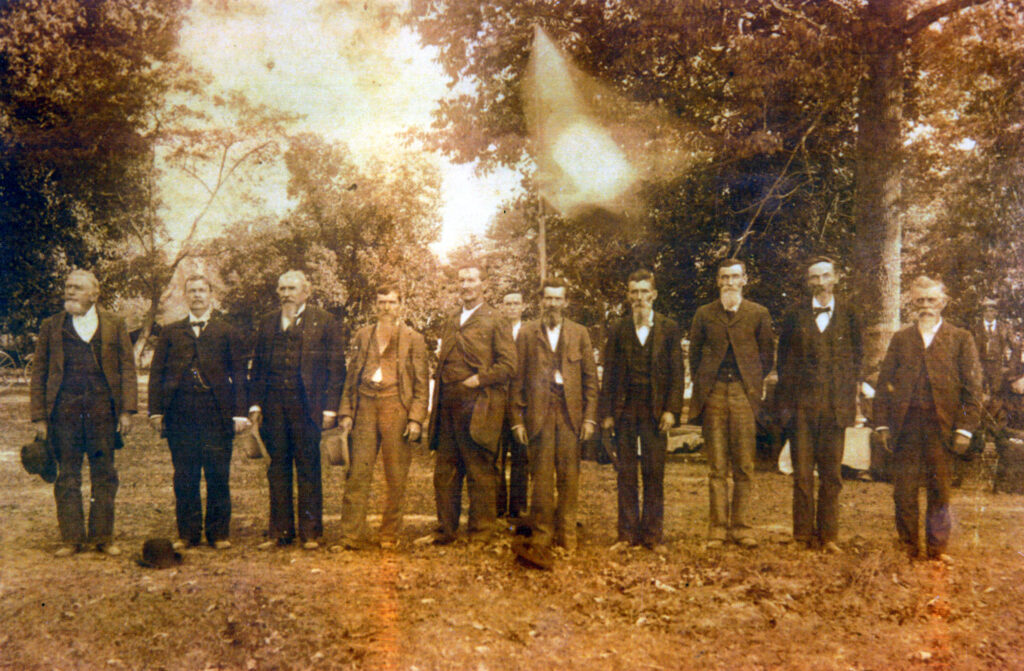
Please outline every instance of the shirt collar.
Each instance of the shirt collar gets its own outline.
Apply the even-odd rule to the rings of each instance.
[[[471,308],[467,308],[463,307],[461,313],[464,318],[467,318],[475,312],[483,303],[483,300],[475,306]]]
[[[916,325],[919,331],[922,335],[934,336],[937,332],[943,323],[943,320],[940,315],[939,319],[934,327],[927,329],[923,328],[920,324]]]
[[[73,321],[80,323],[95,323],[98,318],[95,305],[90,306],[88,311],[82,315],[72,315]]]
[[[200,321],[208,323],[210,319],[212,308],[208,308],[202,315],[197,316],[190,312],[189,315],[189,323],[193,324]]]

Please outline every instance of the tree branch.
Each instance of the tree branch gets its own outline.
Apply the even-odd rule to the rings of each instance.
[[[780,12],[796,19],[804,22],[816,29],[820,33],[825,32],[825,26],[817,23],[802,13],[781,5],[775,0],[771,0],[771,5]]]
[[[921,11],[916,15],[908,19],[904,24],[901,33],[908,38],[912,37],[936,21],[949,16],[970,7],[987,3],[990,0],[946,0],[946,1]]]

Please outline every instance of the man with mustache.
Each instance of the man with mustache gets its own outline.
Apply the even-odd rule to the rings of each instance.
[[[425,341],[422,336],[401,322],[402,299],[399,289],[393,286],[381,286],[376,291],[376,322],[360,329],[354,337],[354,350],[339,409],[339,425],[346,434],[352,430],[350,468],[347,476],[341,514],[342,549],[358,550],[365,547],[364,539],[366,511],[377,452],[381,453],[386,485],[385,501],[379,535],[381,548],[396,549],[402,517],[405,487],[412,456],[413,443],[419,443],[422,425],[427,419],[428,369]]]
[[[322,535],[322,491],[320,443],[321,431],[335,426],[345,375],[344,341],[341,327],[330,313],[307,303],[311,293],[310,283],[302,271],[292,270],[280,276],[276,289],[282,307],[264,319],[259,326],[249,381],[249,420],[257,424],[270,456],[268,471],[270,502],[269,539],[260,545],[260,549],[290,545],[296,537],[296,510],[293,506],[293,472],[297,491],[298,536],[305,550],[319,549]]]
[[[518,370],[512,386],[511,415],[512,431],[518,443],[526,449],[533,488],[530,506],[531,544],[546,551],[553,543],[570,553],[577,547],[576,520],[581,441],[589,440],[596,430],[598,381],[589,333],[585,327],[565,317],[568,286],[562,278],[548,278],[542,287],[541,318],[524,326],[517,344]]]
[[[702,306],[696,311],[691,324],[689,357],[693,388],[689,411],[691,422],[701,424],[710,471],[709,482],[710,514],[707,548],[717,548],[730,539],[745,548],[754,548],[758,544],[752,533],[749,517],[750,491],[756,445],[756,418],[762,401],[764,377],[774,364],[774,337],[769,311],[764,307],[742,297],[742,290],[747,282],[745,263],[737,259],[727,259],[719,264],[717,271],[719,299]],[[728,495],[728,476],[731,468],[733,484],[731,507]]]
[[[782,318],[778,348],[779,383],[776,391],[782,428],[792,437],[793,485],[793,538],[809,548],[816,547],[834,555],[842,552],[836,541],[838,536],[839,494],[842,487],[841,468],[846,426],[853,426],[856,416],[856,398],[863,353],[861,320],[848,301],[835,295],[834,290],[839,278],[833,260],[826,257],[815,257],[806,267],[806,281],[811,297],[803,299],[789,309]],[[819,480],[817,503],[814,491],[815,469]]]
[[[911,285],[910,300],[916,323],[896,333],[890,342],[880,369],[874,406],[876,429],[885,450],[891,450],[896,526],[900,544],[912,559],[920,555],[918,491],[921,485],[926,486],[925,545],[927,558],[950,564],[954,562],[947,553],[951,527],[950,503],[951,467],[949,451],[962,455],[968,449],[972,434],[979,426],[982,397],[982,370],[974,340],[970,333],[945,321],[941,314],[949,299],[943,283],[922,275]]]
[[[125,438],[131,431],[131,415],[137,411],[137,381],[133,350],[124,320],[96,306],[100,285],[92,272],[76,269],[70,273],[65,282],[63,311],[43,321],[35,350],[30,399],[31,416],[38,437],[47,439],[59,462],[59,473],[54,488],[62,544],[54,556],[63,557],[81,552],[89,543],[105,555],[116,556],[122,553],[113,540],[114,504],[119,482],[113,458],[118,433]],[[91,485],[91,505],[86,529],[81,491],[82,463],[88,457]]]
[[[604,352],[604,375],[599,402],[599,414],[603,429],[615,434],[618,501],[617,546],[640,545],[655,552],[664,553],[663,534],[663,487],[667,434],[682,409],[684,377],[680,333],[676,323],[653,310],[653,303],[657,297],[654,274],[641,268],[627,278],[627,294],[632,313],[610,326]],[[640,506],[637,476],[638,464],[643,484],[643,502]]]
[[[189,308],[189,316],[163,328],[155,346],[150,368],[148,405],[151,426],[167,438],[173,464],[178,538],[174,543],[176,549],[199,545],[205,532],[207,542],[217,549],[229,549],[231,506],[229,485],[233,435],[248,427],[245,405],[246,359],[237,330],[218,312],[213,311],[211,283],[205,275],[193,274],[185,280],[184,291]],[[200,487],[204,472],[206,479],[206,514],[204,523]]]
[[[495,464],[502,424],[506,412],[508,384],[516,369],[516,353],[508,323],[500,313],[483,301],[484,268],[478,263],[467,263],[457,269],[462,309],[446,318],[441,339],[430,423],[429,448],[437,452],[434,479],[438,526],[433,542],[439,546],[454,542],[459,523],[463,477],[467,480],[469,507],[468,531],[472,540],[489,541],[496,530],[496,489]]]

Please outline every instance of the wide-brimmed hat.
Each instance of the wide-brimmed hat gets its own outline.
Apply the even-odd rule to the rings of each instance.
[[[258,426],[254,424],[252,426],[235,435],[235,449],[238,449],[250,459],[259,459],[265,456],[269,456],[260,436],[258,432]]]
[[[164,569],[180,565],[183,560],[182,555],[174,549],[172,541],[165,538],[150,538],[143,543],[141,556],[136,559],[137,565],[148,568]]]
[[[46,440],[36,437],[33,441],[21,447],[21,457],[22,465],[29,474],[39,475],[46,483],[54,483],[57,477],[57,462]]]
[[[350,460],[348,440],[348,434],[340,429],[335,428],[324,432],[321,438],[321,451],[326,453],[330,464],[334,466],[339,466],[348,467]]]

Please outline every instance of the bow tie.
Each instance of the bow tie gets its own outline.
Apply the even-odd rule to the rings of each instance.
[[[192,328],[198,328],[200,332],[204,329],[207,323],[204,319],[203,321],[195,321],[189,323]]]
[[[827,314],[831,312],[831,307],[813,307],[813,313],[815,317],[821,314]]]

